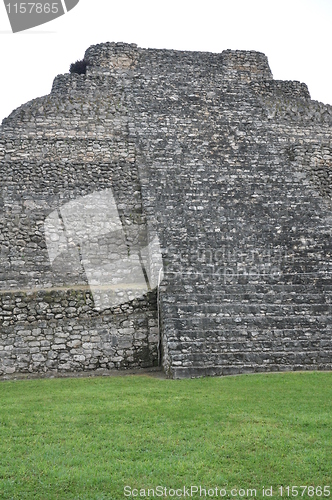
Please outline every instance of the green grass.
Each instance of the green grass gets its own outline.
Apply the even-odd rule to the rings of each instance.
[[[159,485],[169,488],[197,485],[208,488],[257,488],[257,498],[261,498],[262,487],[272,486],[275,494],[279,485],[297,485],[332,486],[332,373],[293,373],[181,380],[165,380],[142,376],[0,382],[0,499],[83,500],[124,499],[124,485],[133,488],[155,488]]]

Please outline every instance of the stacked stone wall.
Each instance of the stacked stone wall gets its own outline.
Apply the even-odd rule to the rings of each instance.
[[[3,374],[57,373],[136,368],[144,368],[158,365],[159,348],[158,325],[156,314],[156,295],[151,293],[147,298],[137,299],[118,308],[100,313],[95,311],[89,287],[76,286],[68,289],[2,290],[0,294],[0,313],[2,320],[0,354]]]
[[[0,207],[1,278],[0,297],[1,338],[0,347],[0,374],[39,373],[154,366],[161,360],[167,374],[174,377],[291,369],[330,369],[332,356],[331,333],[331,150],[332,107],[311,100],[305,83],[274,81],[265,55],[257,52],[225,51],[220,54],[143,49],[134,45],[108,43],[91,47],[86,51],[87,75],[57,75],[50,94],[23,105],[4,120],[0,132],[0,174],[3,180]],[[138,298],[135,294],[119,306],[97,311],[77,247],[62,255],[51,265],[45,239],[45,219],[71,201],[111,188],[123,230],[100,243],[100,259],[119,258],[149,243],[149,234],[157,234],[163,254],[164,278],[157,293],[155,289]]]

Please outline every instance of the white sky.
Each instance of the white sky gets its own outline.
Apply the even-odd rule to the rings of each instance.
[[[257,50],[266,53],[275,79],[303,81],[308,85],[312,99],[332,104],[332,66],[331,62],[332,0],[205,0],[200,2],[193,0],[142,0],[80,0],[79,4],[67,14],[42,26],[12,35],[4,4],[0,3],[0,122],[15,108],[32,99],[49,93],[55,76],[69,71],[70,63],[83,58],[85,51],[90,45],[109,41],[135,43],[142,47],[221,52],[225,49]]]

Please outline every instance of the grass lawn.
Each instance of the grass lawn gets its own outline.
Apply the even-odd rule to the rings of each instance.
[[[257,489],[257,498],[262,498],[262,488],[273,487],[274,498],[281,498],[279,486],[330,486],[331,494],[307,489],[302,498],[332,498],[332,372],[308,372],[178,380],[166,380],[143,376],[13,381],[0,382],[0,499],[81,500],[97,500],[134,498],[123,493],[148,493],[148,489],[155,489],[156,498],[173,498],[181,498],[172,489],[194,486],[218,489],[218,499],[226,492],[225,498],[253,498],[247,489]],[[283,489],[283,498],[293,498],[291,490]],[[204,497],[204,490],[191,498],[212,498],[211,494]],[[157,486],[169,488],[162,495]]]

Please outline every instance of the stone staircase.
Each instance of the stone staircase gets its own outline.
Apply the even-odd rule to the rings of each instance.
[[[177,378],[192,376],[219,375],[252,372],[332,368],[332,274],[308,274],[290,274],[281,276],[276,280],[260,278],[259,283],[248,280],[246,282],[220,283],[219,277],[214,280],[209,276],[197,276],[193,279],[176,280],[176,285],[170,276],[161,287],[160,306],[162,313],[162,321],[166,359],[166,368],[171,376]]]
[[[294,112],[276,112],[272,121],[271,109],[287,102],[287,109],[307,109],[311,101],[307,88],[298,82],[274,82],[267,66],[250,81],[250,73],[242,75],[237,54],[224,54],[224,65],[228,56],[232,59],[231,69],[212,78],[207,68],[197,79],[185,78],[181,70],[164,79],[162,93],[153,79],[144,81],[140,88],[135,90],[139,107],[135,115],[135,138],[142,189],[143,211],[155,219],[164,253],[165,276],[160,288],[159,312],[162,340],[164,370],[172,377],[180,377],[300,369],[332,369],[331,321],[332,317],[331,295],[332,291],[331,202],[314,181],[309,166],[324,162],[323,182],[328,182],[330,142],[330,128],[319,119],[305,121]],[[153,109],[153,120],[147,120],[145,112]],[[260,66],[265,64],[259,55],[252,55]],[[216,61],[215,73],[221,70]],[[319,160],[310,161],[314,153]],[[165,59],[165,75],[169,61]]]
[[[225,51],[220,54],[144,49],[132,45],[108,43],[89,47],[84,58],[89,62],[86,75],[61,75],[55,79],[52,93],[19,107],[3,122],[0,132],[0,171],[4,186],[0,199],[0,274],[4,308],[0,310],[6,337],[0,347],[0,361],[3,356],[5,374],[17,370],[46,371],[50,368],[32,343],[24,346],[27,361],[20,365],[17,352],[1,347],[18,343],[20,349],[22,327],[29,342],[36,342],[29,332],[40,331],[37,342],[42,342],[50,327],[52,336],[45,352],[50,351],[60,330],[69,341],[52,365],[60,369],[86,370],[99,365],[106,368],[154,365],[157,357],[158,334],[162,337],[162,363],[169,376],[179,377],[297,369],[331,369],[332,220],[331,201],[332,146],[331,139],[332,107],[311,100],[305,83],[274,81],[265,55],[257,52]],[[158,235],[163,254],[164,278],[159,289],[158,325],[154,291],[137,302],[95,314],[92,303],[81,305],[81,300],[62,298],[64,286],[85,298],[88,281],[80,266],[75,270],[66,254],[51,268],[43,230],[45,220],[52,212],[75,199],[111,188],[123,230],[100,242],[98,258],[106,261],[121,248],[123,259],[151,243],[151,236]],[[54,290],[45,306],[47,317],[40,317],[36,287]],[[75,325],[87,329],[82,334],[82,346],[71,352]],[[20,301],[26,312],[16,311],[10,302]],[[89,336],[96,339],[92,346],[86,341]]]

